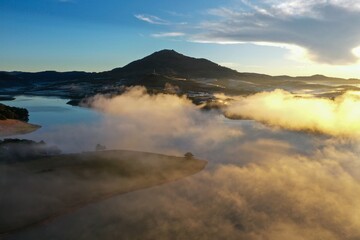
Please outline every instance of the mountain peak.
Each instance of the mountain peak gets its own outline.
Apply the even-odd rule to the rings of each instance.
[[[113,73],[120,76],[136,76],[150,74],[155,71],[158,74],[169,76],[185,78],[230,78],[240,74],[234,70],[224,67],[205,59],[200,59],[186,56],[174,50],[165,49],[156,52],[146,57],[128,64],[122,68],[118,68],[111,71]]]
[[[150,55],[168,54],[183,55],[179,53],[172,49],[162,49],[164,50],[157,51]]]
[[[165,49],[153,53],[142,59],[142,60],[147,59],[155,59],[155,61],[162,60],[166,59],[167,61],[176,60],[174,61],[186,58],[191,58],[186,56],[182,54],[181,54],[176,51],[172,49]]]

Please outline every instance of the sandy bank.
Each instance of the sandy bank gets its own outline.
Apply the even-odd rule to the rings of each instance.
[[[15,135],[25,134],[33,132],[40,128],[42,126],[32,124],[17,120],[13,119],[8,119],[4,120],[0,120],[0,137],[5,137]]]

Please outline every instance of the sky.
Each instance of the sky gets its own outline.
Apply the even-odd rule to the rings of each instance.
[[[28,71],[56,70],[60,71],[79,70],[95,72],[113,69],[162,49],[172,49],[189,56],[206,58],[219,64],[244,72],[255,72],[273,75],[289,75],[294,76],[320,74],[348,78],[360,78],[360,28],[360,1],[348,0],[194,0],[152,0],[23,0],[0,0],[0,70],[11,71],[15,70]]]

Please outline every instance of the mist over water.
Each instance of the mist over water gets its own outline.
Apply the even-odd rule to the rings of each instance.
[[[55,144],[65,151],[79,151],[92,150],[98,142],[110,148],[129,149],[178,155],[191,151],[195,156],[209,161],[207,169],[194,176],[166,185],[123,195],[84,208],[74,213],[59,218],[50,224],[11,236],[7,239],[35,239],[38,235],[48,239],[215,239],[305,239],[360,239],[360,201],[358,197],[360,193],[359,139],[357,132],[357,122],[351,117],[357,117],[358,96],[352,92],[332,101],[314,98],[301,99],[282,91],[263,93],[243,98],[237,98],[223,111],[267,123],[266,125],[250,120],[228,120],[216,111],[204,112],[184,97],[163,94],[149,95],[144,88],[136,87],[122,95],[110,99],[103,96],[95,96],[90,102],[93,108],[100,112],[102,117],[99,121],[54,126],[46,132],[36,132],[29,136]],[[337,125],[344,116],[348,125]]]

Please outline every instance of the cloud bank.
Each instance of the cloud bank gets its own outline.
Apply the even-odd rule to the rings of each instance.
[[[193,148],[204,149],[223,141],[230,136],[241,136],[241,130],[231,128],[222,123],[221,117],[210,113],[209,115],[201,112],[198,107],[193,105],[187,98],[174,95],[165,94],[149,95],[144,87],[134,87],[124,94],[110,99],[100,96],[96,96],[92,101],[92,107],[105,112],[107,115],[105,126],[126,136],[122,143],[128,148],[139,148],[140,143],[144,148],[161,149],[172,149],[178,146]],[[206,131],[205,135],[202,133]]]
[[[138,229],[142,229],[140,238],[149,239],[153,238],[166,239],[170,236],[175,236],[179,239],[247,239],[254,240],[267,239],[274,240],[297,239],[311,240],[320,239],[355,239],[360,236],[359,226],[360,222],[357,216],[357,210],[360,203],[356,197],[360,192],[360,185],[334,161],[328,161],[320,162],[302,158],[288,158],[284,157],[280,160],[273,160],[269,159],[260,164],[252,164],[245,167],[233,166],[222,166],[212,173],[205,173],[193,179],[162,189],[157,189],[124,197],[110,203],[108,207],[115,209],[127,209],[110,215],[114,218],[103,223],[104,229],[95,230],[96,235],[106,236],[106,232],[117,233],[124,233],[127,238],[135,238],[140,232],[125,229],[124,223],[136,222]],[[140,198],[148,198],[148,204],[142,204]],[[136,214],[138,210],[143,214]],[[101,207],[98,211],[106,209]]]
[[[242,129],[238,126],[232,126],[227,124],[224,117],[214,112],[203,112],[188,99],[184,97],[179,97],[175,95],[163,94],[149,95],[144,87],[133,87],[122,95],[112,98],[99,95],[88,101],[98,111],[104,112],[100,121],[90,124],[64,125],[56,126],[46,131],[40,131],[32,133],[31,138],[38,141],[43,140],[50,144],[57,145],[65,152],[74,152],[94,150],[96,144],[104,145],[109,149],[124,149],[155,152],[178,155],[182,155],[186,152],[191,151],[195,154],[200,154],[204,157],[208,156],[208,149],[211,148],[216,155],[217,150],[222,148],[227,141],[238,138],[242,136]]]
[[[252,4],[248,1],[243,1],[246,7],[236,10],[225,8],[212,9],[208,12],[216,18],[205,21],[200,25],[206,30],[197,35],[195,39],[213,42],[243,42],[279,44],[291,49],[295,46],[302,47],[305,51],[306,57],[316,62],[341,65],[354,63],[358,61],[357,57],[354,53],[354,49],[360,45],[360,32],[356,27],[360,22],[360,11],[359,4],[354,4],[353,1],[315,1],[311,0],[303,1],[294,0],[280,1],[262,1],[257,5]]]
[[[357,92],[348,92],[338,97],[333,100],[325,98],[309,97],[299,97],[283,90],[276,90],[272,92],[263,92],[251,96],[238,98],[225,109],[225,113],[228,117],[235,118],[242,118],[251,119],[275,126],[297,131],[306,131],[317,132],[334,136],[358,137],[360,134],[360,122],[357,120],[360,119],[360,94]]]
[[[359,58],[360,34],[358,27],[360,23],[360,4],[355,1],[343,0],[287,0],[283,1],[277,0],[266,0],[254,1],[242,0],[223,4],[217,8],[209,9],[203,15],[197,15],[198,19],[179,31],[186,33],[189,41],[204,43],[235,44],[250,43],[273,46],[289,49],[294,58],[334,65],[345,65],[357,63]],[[135,17],[143,21],[154,24],[169,25],[169,23],[155,16],[142,14],[135,15]]]

